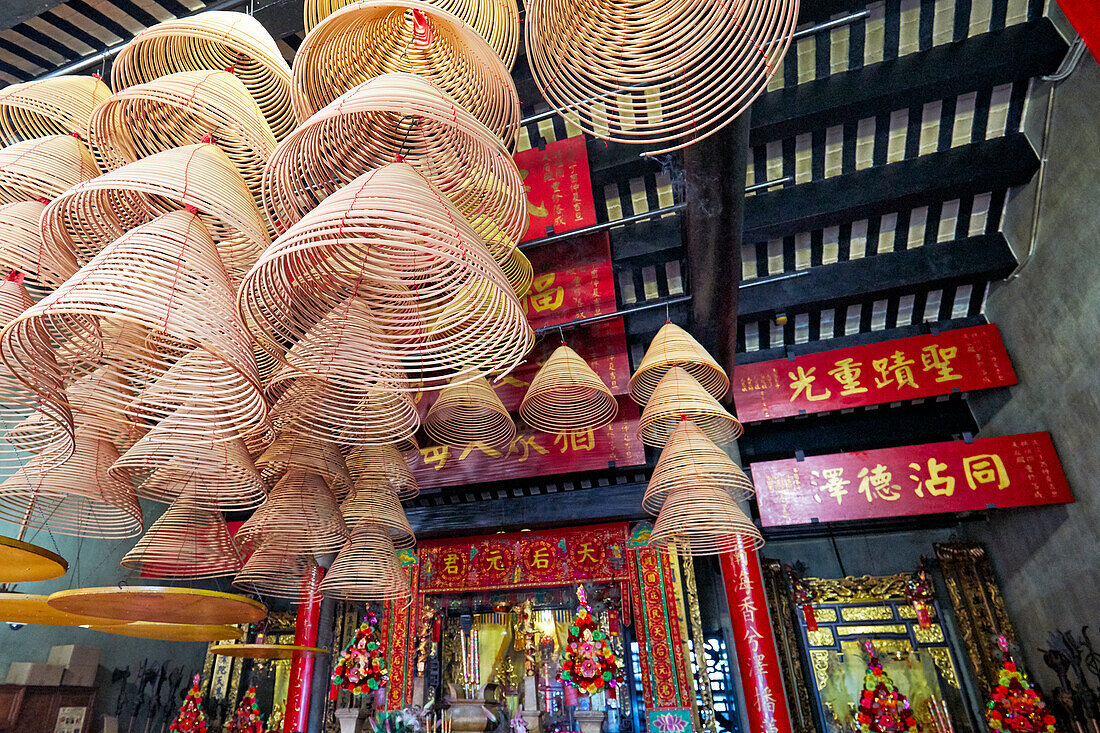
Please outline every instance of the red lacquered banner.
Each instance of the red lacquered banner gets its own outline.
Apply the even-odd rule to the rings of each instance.
[[[544,237],[549,233],[563,233],[595,224],[596,219],[585,140],[582,134],[547,144],[543,150],[535,148],[513,154],[526,190],[529,225],[523,241]],[[547,227],[552,227],[552,232],[547,232]]]
[[[815,521],[830,522],[1064,503],[1074,500],[1048,432],[983,438],[969,443],[957,441],[810,457],[751,464],[751,470],[763,526],[797,525]]]
[[[988,324],[968,328],[799,356],[792,360],[784,359],[740,365],[736,368],[733,390],[737,416],[743,423],[948,394],[956,390],[967,391],[1016,384],[1016,377],[996,325]]]
[[[532,328],[538,329],[616,311],[616,301],[609,240],[607,233],[598,233],[534,248],[525,252],[532,264],[535,274],[530,292],[523,300],[524,309]]]

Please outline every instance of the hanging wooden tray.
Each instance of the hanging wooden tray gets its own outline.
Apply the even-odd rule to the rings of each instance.
[[[134,622],[115,625],[103,625],[101,619],[95,624],[89,627],[93,630],[122,636],[155,640],[189,642],[209,642],[227,640],[240,638],[242,632],[239,627],[231,625],[209,624],[180,624],[149,622]]]
[[[89,627],[94,625],[101,626],[114,625],[106,619],[62,611],[47,604],[48,595],[13,593],[0,593],[0,618],[10,623]]]
[[[69,565],[63,557],[37,545],[12,538],[0,537],[0,583],[15,583],[48,580],[60,577],[66,573]]]
[[[267,609],[262,603],[240,595],[201,589],[178,587],[137,586],[110,586],[63,590],[48,597],[50,607],[66,612],[124,621],[154,621],[162,623],[199,624],[240,624],[255,623],[267,617]]]
[[[256,643],[248,644],[243,643],[239,644],[220,644],[212,646],[210,651],[218,655],[239,658],[278,660],[302,658],[331,653],[327,650],[316,647],[293,645]]]

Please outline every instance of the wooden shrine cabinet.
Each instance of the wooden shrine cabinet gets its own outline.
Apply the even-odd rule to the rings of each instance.
[[[3,684],[0,688],[0,731],[10,731],[20,733],[54,733],[58,730],[63,730],[67,733],[86,733],[90,731],[96,687],[19,685]],[[70,716],[78,720],[83,709],[83,723],[59,727],[59,712],[67,708]]]

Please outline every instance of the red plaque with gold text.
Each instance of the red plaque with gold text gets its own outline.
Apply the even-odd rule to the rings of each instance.
[[[750,466],[763,526],[799,525],[815,521],[832,522],[1050,504],[1069,503],[1074,500],[1048,432],[981,438],[970,443],[956,441],[847,453],[756,463]]]
[[[544,237],[549,233],[563,233],[595,224],[596,219],[585,140],[582,134],[547,144],[543,150],[535,148],[513,154],[527,193],[529,225],[523,241]]]
[[[740,365],[736,367],[733,389],[737,416],[743,423],[871,405],[1015,384],[1017,380],[996,325],[988,324],[944,332],[798,356],[792,360],[784,359]]]

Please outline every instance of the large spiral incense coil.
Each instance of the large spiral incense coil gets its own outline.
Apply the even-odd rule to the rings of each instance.
[[[49,201],[61,195],[77,184],[99,176],[100,171],[90,151],[80,139],[70,135],[52,135],[19,142],[0,149],[0,203],[9,203],[32,200]]]
[[[254,462],[267,483],[275,483],[290,473],[306,473],[322,478],[338,498],[343,498],[351,492],[353,486],[351,477],[338,446],[326,441],[319,441],[299,434],[284,432],[277,436],[272,444]]]
[[[524,298],[530,291],[534,277],[533,265],[522,251],[517,248],[510,253],[505,261],[501,263],[501,267],[518,298]]]
[[[340,510],[346,525],[352,534],[359,524],[375,525],[383,528],[398,549],[406,549],[415,546],[416,538],[395,491],[390,487],[383,484],[357,486],[356,491],[341,503]]]
[[[406,459],[396,445],[365,445],[352,447],[346,455],[345,461],[357,491],[360,486],[384,485],[393,489],[401,500],[413,498],[419,494],[419,488]]]
[[[290,102],[292,77],[290,71],[274,39],[254,17],[240,12],[208,11],[187,17],[165,21],[141,31],[121,50],[112,63],[112,87],[119,91],[166,75],[184,71],[221,71],[229,69],[245,86],[261,110],[276,138],[281,140],[296,124]]]
[[[266,227],[244,180],[224,150],[212,144],[197,144],[173,148],[151,155],[73,187],[46,207],[41,220],[42,235],[45,246],[74,253],[80,263],[86,263],[104,246],[135,227],[148,222],[160,215],[189,207],[194,209],[217,245],[219,256],[231,280],[235,282],[252,266],[269,241]]]
[[[277,232],[283,232],[332,193],[364,172],[401,159],[415,168],[454,204],[485,242],[497,261],[504,264],[527,228],[526,197],[519,171],[500,138],[428,80],[406,73],[388,73],[357,85],[313,115],[281,143],[268,161],[264,174],[264,207]]]
[[[236,539],[244,547],[253,547],[269,538],[294,539],[301,551],[320,554],[339,551],[347,539],[347,530],[339,510],[336,496],[322,476],[294,469],[285,474],[272,489],[267,501],[240,527]]]
[[[397,553],[392,541],[382,527],[362,523],[351,534],[351,540],[338,555],[322,581],[320,588],[326,597],[356,601],[377,601],[407,598],[412,594],[408,574],[399,564]]]
[[[649,399],[657,385],[671,367],[678,366],[694,377],[699,384],[717,399],[722,399],[729,387],[729,379],[725,372],[696,339],[676,324],[666,323],[655,335],[637,369],[630,379],[630,395],[637,404],[644,405]]]
[[[438,443],[464,449],[472,442],[481,442],[491,446],[507,448],[516,436],[516,427],[508,411],[484,377],[466,383],[450,385],[442,390],[426,415],[424,422],[425,433]]]
[[[525,423],[538,430],[549,433],[577,431],[601,427],[611,423],[618,414],[618,403],[608,387],[584,360],[568,346],[562,344],[552,354],[535,375],[520,405],[520,416]]]
[[[140,572],[142,577],[166,578],[208,578],[234,575],[242,569],[242,558],[230,535],[223,515],[219,512],[202,509],[194,505],[189,495],[184,495],[171,505],[149,528],[134,547],[121,560],[121,566]]]
[[[311,30],[295,54],[294,64],[293,106],[301,123],[345,92],[367,80],[391,72],[407,72],[425,78],[440,87],[453,100],[501,138],[510,150],[514,144],[520,118],[518,93],[507,67],[489,44],[456,15],[423,0],[359,0],[328,16]]]
[[[313,553],[303,551],[296,539],[290,538],[272,537],[264,540],[251,555],[233,581],[234,587],[266,596],[285,599],[293,603],[299,602],[304,580],[317,566]]]
[[[96,76],[67,75],[13,84],[0,89],[0,137],[4,146],[16,142],[51,135],[85,134],[89,118],[95,106],[110,96],[111,90]]]
[[[15,270],[24,274],[28,283],[41,294],[53,290],[75,273],[79,269],[72,252],[43,247],[38,221],[45,206],[41,201],[21,201],[0,205],[0,272]]]
[[[260,192],[264,165],[277,143],[263,114],[240,80],[232,74],[222,71],[187,71],[168,75],[121,90],[95,109],[88,125],[89,143],[106,169],[113,169],[171,148],[212,141],[226,154],[244,180],[257,206],[262,205]]]
[[[656,0],[642,4],[613,3],[606,0],[533,0],[526,4],[525,37],[527,55],[534,80],[549,105],[595,136],[620,142],[665,145],[661,153],[677,149],[709,136],[743,112],[764,89],[786,54],[798,13],[799,0],[758,0],[720,3],[697,0]]]
[[[67,282],[9,324],[0,335],[0,354],[11,371],[33,390],[36,367],[65,345],[67,366],[77,373],[88,372],[104,363],[115,365],[122,377],[138,387],[136,396],[105,391],[97,396],[98,409],[116,414],[118,423],[145,420],[152,424],[187,406],[193,419],[189,426],[203,438],[211,433],[227,441],[263,424],[267,410],[248,339],[236,318],[232,291],[213,242],[197,215],[177,210],[135,228],[108,245]],[[113,348],[104,337],[103,322],[128,325],[129,338]]]
[[[658,514],[666,496],[677,490],[696,487],[703,487],[725,490],[736,502],[749,497],[755,493],[753,485],[740,467],[690,420],[681,420],[672,433],[662,452],[648,484],[642,502],[643,508],[651,514]]]
[[[743,546],[758,548],[764,544],[761,534],[752,522],[737,505],[727,490],[711,486],[690,486],[677,489],[668,494],[654,523],[648,544],[652,547],[670,549],[674,540],[677,554],[696,556],[722,554]]]
[[[238,307],[257,342],[277,359],[308,376],[355,385],[380,383],[397,392],[441,389],[447,379],[470,381],[485,373],[507,373],[519,363],[533,342],[533,333],[508,282],[480,239],[446,198],[408,164],[396,163],[368,172],[330,196],[274,242],[247,276],[238,291]]]
[[[457,16],[476,31],[495,51],[509,70],[514,66],[519,38],[519,26],[518,9],[515,0],[430,0],[432,4]],[[336,11],[350,4],[355,0],[304,0],[304,26],[307,33],[316,25]]]
[[[743,432],[743,426],[727,411],[689,374],[682,368],[676,366],[670,368],[655,388],[642,413],[638,426],[638,434],[645,445],[662,448],[683,419],[691,420],[712,442],[722,445],[735,441]]]

